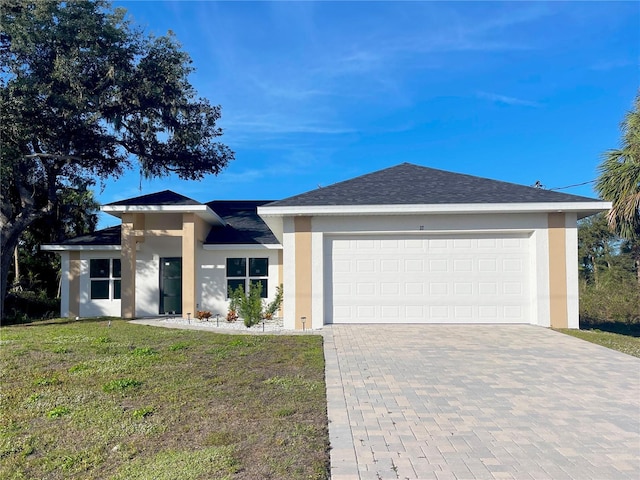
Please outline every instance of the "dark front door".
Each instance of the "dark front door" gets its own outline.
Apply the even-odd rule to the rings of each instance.
[[[160,314],[182,314],[182,259],[177,257],[171,258],[160,258]]]

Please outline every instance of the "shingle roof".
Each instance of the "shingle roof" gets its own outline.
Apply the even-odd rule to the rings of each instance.
[[[182,195],[176,193],[170,190],[165,190],[165,191],[149,194],[120,201],[107,204],[110,206],[149,206],[172,205],[202,205],[201,203]]]
[[[269,228],[257,214],[257,207],[272,202],[270,201],[259,201],[213,201],[206,204],[226,222],[226,226],[222,227],[213,227],[210,231],[205,241],[205,244],[278,244],[278,241]]]
[[[279,242],[265,223],[256,213],[257,207],[272,202],[268,200],[260,201],[215,201],[205,204],[226,221],[226,226],[216,226],[212,227],[206,239],[205,244],[278,244]],[[93,233],[77,237],[60,242],[59,245],[76,246],[89,245],[100,246],[121,245],[121,226],[115,226],[93,232]],[[157,199],[168,198],[166,191],[117,203],[121,205],[140,205],[140,203],[127,203],[132,200],[136,201],[146,198]],[[158,203],[146,203],[150,205],[158,205]]]
[[[121,245],[121,225],[117,226],[109,227],[104,229],[98,230],[92,233],[72,238],[59,243],[61,245],[76,246],[85,245]]]
[[[469,204],[492,203],[530,203],[595,201],[594,199],[463,174],[456,173],[405,163],[381,170],[271,203],[268,207],[295,206],[371,205]]]

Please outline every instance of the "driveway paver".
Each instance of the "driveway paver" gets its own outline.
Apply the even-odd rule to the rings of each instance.
[[[640,478],[640,359],[540,327],[520,325],[332,325],[324,328],[332,480],[437,479],[478,479],[595,480]]]

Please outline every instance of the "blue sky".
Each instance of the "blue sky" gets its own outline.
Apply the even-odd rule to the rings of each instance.
[[[236,152],[236,159],[221,175],[190,183],[173,178],[141,181],[137,171],[107,183],[96,194],[103,204],[168,188],[202,202],[218,199],[280,199],[404,162],[528,185],[538,181],[550,189],[594,180],[604,151],[619,146],[621,119],[631,107],[640,82],[640,2],[308,2],[114,1],[114,5],[127,8],[134,22],[147,32],[162,35],[170,29],[193,59],[196,70],[190,78],[199,95],[222,107],[223,142]],[[595,197],[590,184],[562,191]],[[117,224],[116,218],[102,214],[100,227]]]

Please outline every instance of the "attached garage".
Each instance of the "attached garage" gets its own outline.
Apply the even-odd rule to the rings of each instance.
[[[577,220],[611,207],[607,202],[405,163],[279,201],[219,201],[203,204],[168,190],[106,205],[103,210],[123,219],[122,225],[42,248],[60,252],[63,267],[61,311],[64,316],[119,314],[126,318],[182,311],[187,317],[201,307],[222,313],[229,307],[228,292],[232,286],[257,281],[268,287],[264,293],[270,299],[282,283],[284,327],[289,329],[322,328],[325,324],[364,323],[521,323],[562,328],[578,328],[578,281]],[[167,309],[167,284],[169,280],[181,291],[177,304]],[[95,277],[90,264],[94,259],[112,267],[105,276]],[[163,269],[170,260],[180,267],[168,277]],[[267,268],[252,270],[253,259]],[[229,270],[230,262],[244,267]]]
[[[608,202],[404,163],[399,165],[259,207],[258,212],[283,246],[284,320],[287,328],[317,328],[334,323],[523,323],[543,326],[578,328],[578,287],[577,220],[611,207]]]
[[[529,279],[530,263],[529,249],[530,237],[526,234],[408,235],[363,235],[327,236],[325,248],[325,323],[529,323],[531,319],[531,306],[532,290]]]

